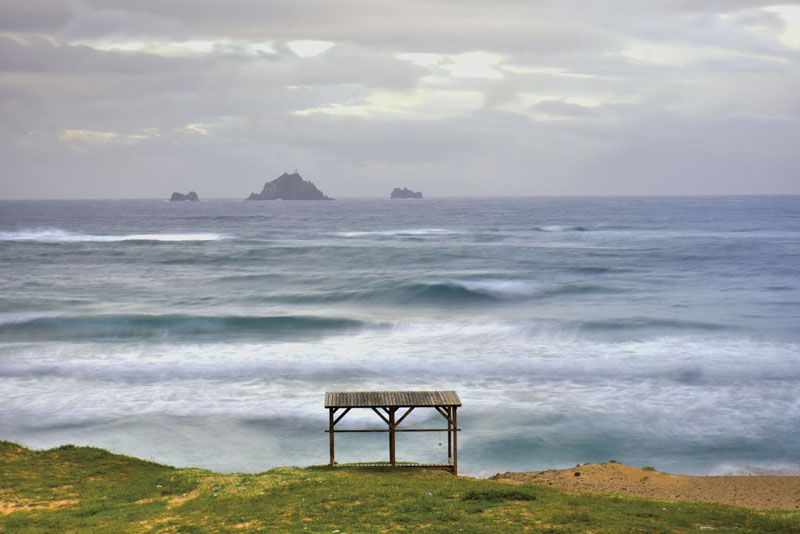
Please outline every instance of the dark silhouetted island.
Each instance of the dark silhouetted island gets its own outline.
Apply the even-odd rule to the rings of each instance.
[[[416,192],[412,191],[407,188],[399,189],[401,188],[396,188],[391,192],[390,199],[422,199],[423,197],[422,192]]]
[[[273,181],[266,183],[260,193],[251,193],[247,200],[274,200],[278,199],[287,200],[335,200],[323,194],[312,182],[304,180],[297,172],[291,174],[285,173]]]
[[[195,191],[191,191],[187,194],[183,194],[178,192],[173,192],[171,196],[170,201],[197,201],[200,199]]]

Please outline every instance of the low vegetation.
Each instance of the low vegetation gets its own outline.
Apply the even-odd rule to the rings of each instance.
[[[96,448],[66,446],[46,451],[33,451],[9,442],[0,442],[0,533],[115,533],[239,533],[243,532],[298,533],[378,533],[389,532],[468,533],[499,532],[599,533],[746,532],[794,533],[800,532],[800,512],[762,511],[703,503],[659,501],[628,497],[570,493],[530,483],[514,484],[453,476],[445,472],[407,469],[306,467],[274,469],[260,474],[220,474],[198,469],[178,469],[112,453]]]

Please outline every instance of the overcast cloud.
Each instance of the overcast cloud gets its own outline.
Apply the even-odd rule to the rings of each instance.
[[[384,0],[362,1],[230,0],[3,0],[0,4],[0,198],[167,198],[172,191],[196,190],[202,198],[246,196],[285,171],[298,170],[331,197],[386,196],[397,185],[423,191],[426,196],[491,195],[800,194],[800,3],[750,0],[649,0],[645,2],[552,0]]]

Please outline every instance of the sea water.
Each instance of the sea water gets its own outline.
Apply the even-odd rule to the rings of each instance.
[[[611,460],[683,473],[800,473],[800,197],[669,198],[465,198],[394,201],[386,199],[341,199],[333,202],[212,200],[199,202],[129,201],[1,201],[0,219],[0,438],[43,449],[68,443],[96,446],[173,465],[228,471],[259,471],[281,465],[310,465],[328,462],[326,391],[456,389],[464,403],[459,412],[459,471],[479,476],[505,470],[532,470]],[[387,434],[338,434],[337,461],[386,460]],[[446,434],[400,433],[397,459],[446,462]],[[353,410],[338,425],[349,428],[380,428],[385,425],[369,410]],[[435,411],[418,409],[406,420],[409,426],[441,427],[445,422]]]

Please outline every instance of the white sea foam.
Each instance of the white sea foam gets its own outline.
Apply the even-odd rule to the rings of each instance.
[[[8,232],[0,232],[0,241],[29,241],[52,242],[110,242],[133,241],[163,241],[167,242],[184,241],[218,241],[226,237],[216,233],[178,233],[156,234],[128,234],[116,235],[86,234],[71,232],[59,229],[44,229],[40,230]]]
[[[349,238],[358,237],[371,237],[375,236],[382,237],[424,236],[440,236],[456,234],[454,231],[440,228],[415,228],[410,229],[404,229],[377,231],[361,231],[339,232],[333,234],[338,237],[345,237]]]
[[[55,317],[55,314],[43,313],[22,313],[18,314],[0,314],[0,326],[10,324],[20,324],[42,318],[46,318]]]
[[[785,417],[800,417],[800,407],[793,406],[793,381],[798,378],[797,345],[720,339],[668,337],[637,342],[613,343],[576,339],[544,330],[533,334],[512,324],[462,321],[408,324],[394,328],[328,338],[325,343],[299,342],[189,345],[160,344],[109,348],[98,344],[59,345],[57,349],[8,347],[1,351],[3,378],[7,393],[5,401],[25,410],[41,401],[44,416],[52,406],[60,406],[59,412],[76,413],[102,405],[107,412],[166,412],[175,415],[207,412],[257,413],[295,387],[293,409],[310,417],[318,411],[308,399],[332,383],[344,388],[408,388],[456,386],[471,398],[472,409],[502,406],[513,410],[550,409],[560,405],[620,415],[650,411],[655,415],[670,406],[675,414],[698,411],[696,420],[703,421],[702,410],[740,420],[763,417],[778,406]],[[83,396],[94,389],[115,394],[88,402]],[[224,403],[204,390],[213,384],[227,399]],[[182,400],[194,398],[190,407]],[[755,362],[748,356],[760,354]]]
[[[785,463],[775,464],[752,465],[748,464],[738,465],[729,463],[725,463],[710,469],[707,474],[711,475],[726,476],[749,476],[753,475],[770,476],[800,476],[800,465]]]
[[[490,279],[483,279],[481,280],[452,280],[452,284],[463,288],[469,291],[501,299],[508,299],[533,296],[536,292],[536,288],[529,283],[516,280]]]
[[[37,435],[41,428],[65,442],[81,442],[88,427],[99,445],[120,444],[116,450],[134,453],[136,439],[128,439],[106,421],[146,419],[152,432],[156,422],[167,417],[179,432],[190,432],[196,421],[223,420],[246,426],[236,432],[248,436],[250,422],[266,429],[290,419],[292,431],[308,433],[308,444],[296,461],[311,463],[324,461],[324,439],[317,440],[328,419],[322,401],[325,390],[456,389],[464,402],[464,461],[467,466],[470,452],[476,455],[474,469],[534,468],[525,457],[526,447],[586,441],[585,447],[624,449],[604,459],[636,460],[617,438],[648,445],[649,463],[667,470],[669,456],[653,458],[653,452],[682,444],[700,447],[733,437],[746,442],[763,439],[764,428],[800,419],[796,396],[799,348],[796,344],[758,342],[741,338],[663,337],[636,342],[610,343],[578,338],[553,326],[531,327],[512,322],[444,321],[410,323],[312,342],[112,345],[93,344],[0,346],[0,388],[5,394],[0,420],[7,430],[5,439]],[[500,435],[517,444],[497,466],[479,456]],[[365,409],[347,415],[347,428],[372,428],[381,422]],[[585,461],[594,460],[592,448],[570,452]],[[515,427],[539,440],[529,443],[508,430]],[[437,414],[420,411],[419,421],[434,423]],[[286,452],[273,460],[281,465],[295,458]],[[235,465],[236,469],[261,469],[271,464],[252,466]],[[560,458],[538,460],[551,467]],[[91,429],[98,425],[105,429],[101,435]],[[202,452],[204,444],[189,448]],[[218,465],[206,459],[201,465]]]
[[[539,228],[540,231],[549,232],[561,232],[582,231],[586,230],[582,227],[576,226],[554,225],[548,225]]]

